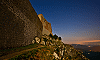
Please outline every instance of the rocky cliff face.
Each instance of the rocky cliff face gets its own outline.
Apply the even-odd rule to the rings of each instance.
[[[52,35],[52,32],[51,23],[50,23],[46,20],[42,14],[39,14],[38,16],[43,25],[43,29],[42,34],[45,35],[43,34],[49,35],[51,33]]]
[[[35,36],[39,36],[37,37],[41,38],[42,34],[43,25],[42,24],[37,15],[37,14],[31,5],[32,4],[28,1],[30,0],[0,0],[0,47],[1,49],[5,48],[18,47],[27,45],[31,44],[33,39],[34,39]]]

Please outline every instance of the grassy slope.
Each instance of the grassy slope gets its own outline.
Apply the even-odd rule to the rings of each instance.
[[[35,48],[40,45],[36,43],[34,44],[33,44],[26,46],[14,48],[10,49],[0,50],[0,57],[5,55],[10,54],[16,52],[17,52],[28,49],[33,48]]]
[[[23,59],[28,60],[32,60],[30,59],[35,60],[40,60],[38,59],[45,60],[53,60],[53,55],[52,55],[54,51],[54,49],[53,48],[48,46],[46,46],[39,48],[31,50],[33,51],[29,51],[27,52],[22,54],[8,60],[25,60]]]

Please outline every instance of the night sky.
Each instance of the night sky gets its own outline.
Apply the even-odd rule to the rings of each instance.
[[[100,4],[100,0],[30,0],[31,3],[37,14],[43,14],[44,18],[49,22],[51,23],[52,29],[52,33],[62,37],[62,41],[65,43],[70,44],[85,44],[86,41],[86,43],[89,42],[99,42],[98,44],[100,44]]]

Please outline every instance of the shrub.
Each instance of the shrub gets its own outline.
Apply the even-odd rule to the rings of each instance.
[[[59,38],[58,37],[56,34],[52,37],[55,39]]]
[[[51,33],[48,35],[51,37],[53,37]]]
[[[61,37],[59,37],[59,40],[61,40]]]

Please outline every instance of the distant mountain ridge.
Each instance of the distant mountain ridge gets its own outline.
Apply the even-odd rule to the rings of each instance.
[[[72,44],[70,45],[74,46],[74,48],[78,49],[91,50],[95,52],[98,52],[96,51],[100,52],[100,46],[96,45],[92,46],[94,45],[84,45],[76,44]]]

